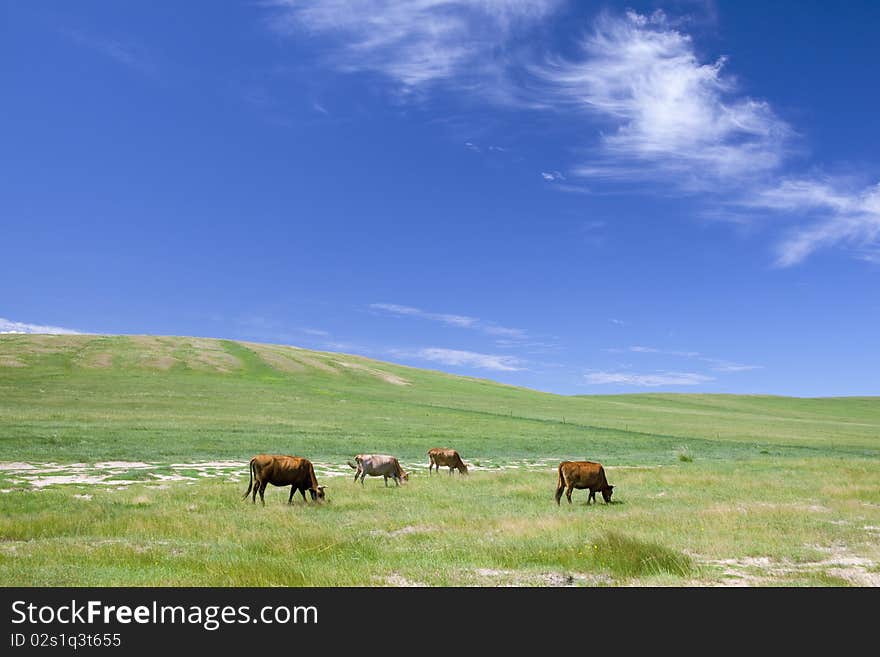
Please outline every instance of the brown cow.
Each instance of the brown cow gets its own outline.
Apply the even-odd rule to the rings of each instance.
[[[460,474],[468,474],[468,469],[466,464],[465,464],[456,450],[447,448],[432,448],[427,453],[429,457],[429,473],[433,472],[434,466],[439,474],[439,467],[444,466],[449,467],[449,475],[453,473],[454,469],[458,470]]]
[[[280,487],[290,485],[291,489],[288,504],[292,504],[293,495],[298,490],[306,502],[305,490],[309,490],[312,500],[316,501],[325,500],[324,486],[318,485],[313,465],[308,459],[295,456],[259,454],[250,460],[250,480],[249,485],[242,499],[246,499],[251,492],[253,504],[258,492],[265,507],[264,492],[268,484]]]
[[[569,503],[571,504],[571,497],[573,489],[589,489],[587,504],[592,500],[595,504],[595,492],[600,491],[606,504],[610,502],[614,486],[608,484],[603,466],[598,463],[590,461],[562,461],[558,468],[558,478],[555,496],[558,505],[564,488]]]

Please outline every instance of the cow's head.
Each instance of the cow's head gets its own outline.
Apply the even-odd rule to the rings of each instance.
[[[409,479],[409,473],[404,471],[401,478],[402,478],[403,481],[408,481]]]
[[[463,461],[458,468],[458,469],[461,474],[467,475],[468,473],[468,466]]]
[[[313,501],[323,501],[325,498],[325,486],[320,485],[315,488],[309,489],[311,496]]]
[[[612,485],[608,485],[603,489],[601,491],[602,495],[606,503],[610,503],[613,490],[614,486]]]

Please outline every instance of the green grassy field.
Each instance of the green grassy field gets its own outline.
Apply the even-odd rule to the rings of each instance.
[[[0,585],[95,585],[368,586],[721,585],[880,586],[880,398],[797,399],[765,396],[679,395],[560,396],[345,355],[220,340],[143,336],[54,336],[2,335],[0,349]],[[269,488],[265,508],[242,501],[248,458],[258,452],[297,454],[313,460],[329,497],[324,505],[286,504],[288,489]],[[615,489],[614,503],[585,506],[586,492],[577,491],[572,506],[554,504],[555,466],[562,459],[601,460]],[[413,473],[407,486],[385,488],[380,477],[356,485],[344,461],[359,452],[395,453]],[[473,467],[471,476],[427,475],[427,448],[455,446]]]

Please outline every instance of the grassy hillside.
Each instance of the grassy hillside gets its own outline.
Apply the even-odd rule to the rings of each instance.
[[[880,398],[797,399],[765,396],[681,395],[560,396],[345,355],[242,342],[183,337],[1,335],[0,340],[0,585],[210,585],[256,586],[489,585],[880,585]],[[268,488],[265,508],[242,501],[247,459],[259,451],[311,457],[328,492],[327,504],[286,506],[287,490]],[[615,489],[613,505],[584,506],[585,492],[576,492],[574,506],[553,501],[559,459],[602,460]],[[385,488],[379,478],[355,485],[344,461],[360,451],[396,453],[413,474],[407,486]],[[432,446],[455,446],[473,467],[470,477],[428,476],[425,451]]]
[[[422,459],[428,447],[450,443],[467,454],[515,458],[530,457],[569,458],[580,456],[637,464],[658,461],[683,446],[704,458],[742,458],[766,451],[803,454],[828,453],[876,457],[880,448],[880,401],[875,398],[802,399],[719,395],[636,395],[565,397],[339,354],[223,340],[141,336],[54,336],[4,335],[0,337],[0,460],[44,458],[66,461],[113,459],[240,459],[255,451],[274,451],[335,458],[359,452],[395,450],[406,459]]]

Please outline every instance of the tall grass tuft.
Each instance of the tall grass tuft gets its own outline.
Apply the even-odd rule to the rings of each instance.
[[[605,534],[592,545],[593,560],[596,565],[621,577],[638,577],[667,574],[686,576],[693,572],[693,564],[690,557],[655,543],[638,540],[614,531]]]
[[[693,457],[688,447],[686,446],[680,446],[677,450],[677,457],[680,462],[693,462]]]

